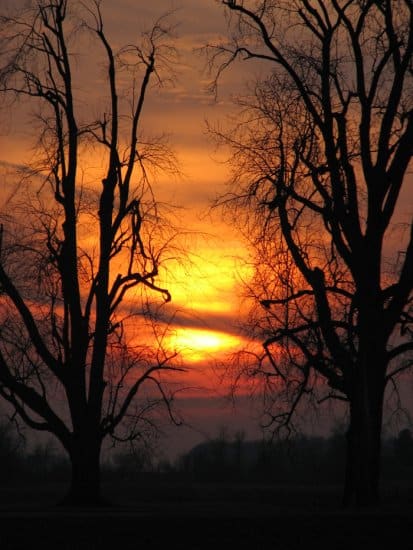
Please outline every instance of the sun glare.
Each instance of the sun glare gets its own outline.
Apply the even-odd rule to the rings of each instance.
[[[203,360],[210,360],[215,355],[225,353],[237,348],[240,344],[240,340],[235,336],[223,332],[199,329],[177,328],[174,333],[170,338],[170,346],[177,350],[186,361],[194,362],[199,362]]]

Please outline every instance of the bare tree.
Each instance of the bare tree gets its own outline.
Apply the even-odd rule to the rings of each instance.
[[[1,19],[4,44],[0,73],[2,97],[35,101],[38,136],[36,165],[26,172],[3,220],[0,265],[1,305],[0,362],[0,393],[29,427],[54,434],[68,453],[72,466],[71,488],[64,502],[71,504],[95,504],[100,502],[100,454],[104,438],[131,439],[141,437],[153,421],[152,412],[162,401],[172,416],[167,376],[177,369],[173,355],[163,349],[161,331],[154,336],[149,329],[154,321],[152,304],[169,302],[171,293],[157,283],[159,271],[172,246],[173,234],[162,218],[147,177],[151,168],[174,169],[176,163],[164,139],[146,137],[142,128],[143,109],[151,84],[161,84],[169,73],[175,54],[168,41],[171,29],[166,16],[158,20],[137,45],[129,45],[115,53],[105,32],[99,0],[78,4],[69,0],[33,2],[33,7],[15,17],[8,16]],[[97,64],[95,45],[99,46],[105,68],[104,85],[100,91],[93,87],[86,97],[78,76],[82,62],[75,50],[77,44],[88,46],[92,64]],[[94,94],[105,105],[103,115],[94,115]],[[104,168],[86,171],[94,163]],[[10,104],[16,110],[20,103]]]
[[[303,396],[329,386],[331,390],[317,398],[335,397],[349,402],[349,418],[346,479],[344,500],[346,504],[370,505],[378,500],[383,402],[386,384],[411,364],[412,337],[413,227],[411,217],[406,222],[407,230],[394,239],[393,231],[401,209],[401,192],[409,183],[408,175],[413,149],[413,3],[409,0],[399,2],[364,0],[293,0],[288,2],[265,0],[221,0],[228,16],[231,40],[206,47],[216,74],[215,88],[223,71],[236,60],[258,63],[267,76],[257,79],[249,94],[238,101],[241,107],[239,121],[228,131],[215,130],[215,134],[232,149],[233,178],[231,191],[223,200],[229,210],[234,209],[239,220],[244,211],[243,223],[255,251],[256,278],[250,292],[263,308],[255,319],[257,333],[264,341],[264,356],[255,356],[249,373],[262,375],[277,393],[282,386],[289,402],[288,410],[272,409],[270,421],[288,423]],[[389,262],[395,264],[395,251],[399,252],[399,267],[389,270]]]

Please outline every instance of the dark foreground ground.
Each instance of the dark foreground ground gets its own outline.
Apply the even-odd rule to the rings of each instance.
[[[413,549],[413,491],[407,487],[386,488],[381,508],[367,511],[342,510],[340,506],[340,493],[336,488],[289,487],[254,485],[168,484],[160,485],[120,484],[106,488],[106,493],[114,505],[104,509],[73,510],[57,507],[55,503],[64,491],[64,487],[33,486],[24,488],[8,487],[0,489],[0,550],[39,548],[52,548],[65,550],[113,548],[121,550],[126,549],[178,548],[183,550],[247,548],[251,550],[272,549],[282,550],[315,548],[342,549]]]

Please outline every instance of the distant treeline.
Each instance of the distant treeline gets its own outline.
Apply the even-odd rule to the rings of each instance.
[[[66,455],[59,451],[51,442],[28,445],[26,439],[14,427],[11,423],[0,423],[0,485],[33,482],[66,482],[70,475],[71,468],[69,460]],[[110,460],[105,461],[102,467],[102,476],[108,478],[114,477],[131,479],[144,473],[153,472],[158,469],[152,461],[152,455],[149,448],[124,449],[110,453]]]
[[[181,458],[175,466],[178,472],[195,480],[216,481],[244,480],[262,482],[297,484],[343,483],[346,444],[344,432],[337,432],[328,437],[311,437],[302,435],[286,440],[271,440],[249,441],[237,436],[233,438],[219,437],[213,440],[199,444]],[[386,439],[383,443],[382,457],[383,480],[413,480],[413,438],[410,429],[404,429],[395,437]]]
[[[166,460],[154,462],[150,452],[142,448],[114,452],[104,464],[102,470],[103,477],[107,479],[137,480],[141,478],[158,478],[176,479],[197,482],[263,482],[279,484],[319,484],[323,483],[342,484],[345,459],[345,434],[337,431],[328,437],[313,437],[301,435],[285,440],[263,440],[249,441],[240,433],[230,436],[224,433],[210,440],[198,444],[173,463]],[[10,425],[0,425],[0,484],[33,481],[61,481],[66,480],[70,469],[69,462],[49,444],[38,445],[28,451],[23,439],[17,435]],[[409,429],[402,429],[396,437],[387,438],[383,443],[382,481],[413,481],[413,435]]]
[[[15,430],[13,425],[9,423],[0,424],[0,482],[2,485],[12,483],[20,482],[24,483],[30,480],[46,481],[50,478],[54,480],[66,480],[70,471],[69,462],[58,453],[56,451],[50,443],[39,444],[30,449],[27,448],[26,441],[24,437]]]

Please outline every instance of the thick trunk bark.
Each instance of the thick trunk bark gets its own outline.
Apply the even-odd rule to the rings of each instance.
[[[384,385],[384,379],[377,374],[380,368],[377,364],[378,370],[373,373],[370,369],[364,368],[357,380],[355,389],[350,401],[350,421],[347,436],[347,449],[345,482],[343,502],[345,506],[373,506],[379,504],[379,493],[381,450],[382,411],[383,407]]]
[[[101,448],[101,442],[93,440],[93,438],[84,437],[74,441],[72,447],[69,453],[71,462],[72,472],[71,482],[69,490],[67,494],[61,502],[62,505],[73,506],[101,506],[106,504],[101,494],[100,456]]]

